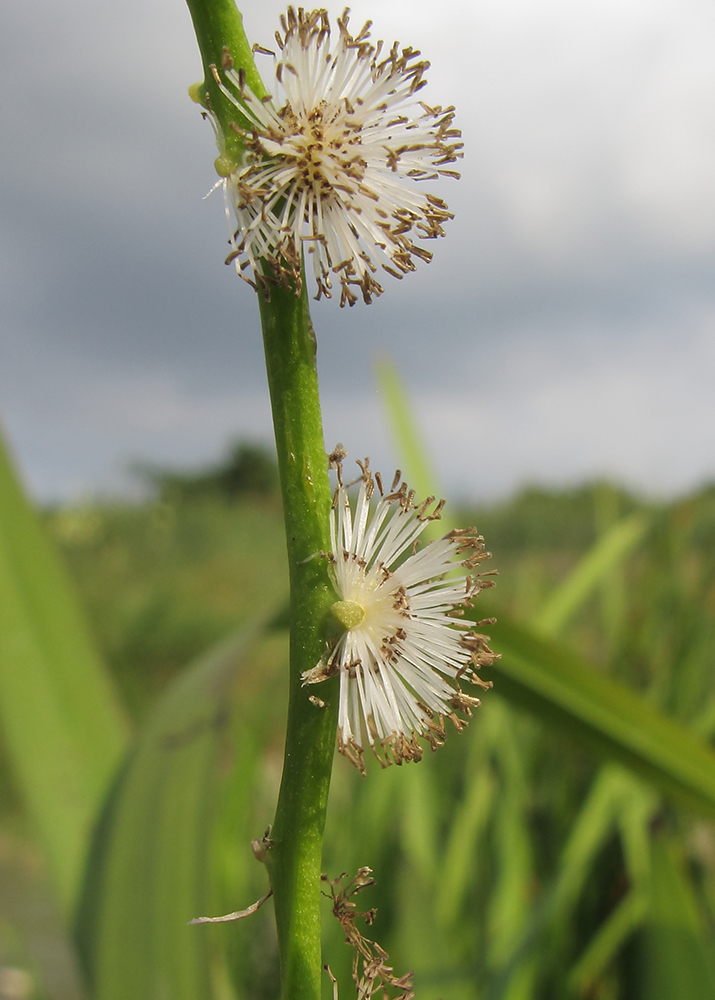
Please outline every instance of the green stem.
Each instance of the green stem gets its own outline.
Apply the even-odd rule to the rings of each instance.
[[[233,0],[187,0],[202,58],[204,81],[196,87],[196,98],[204,107],[213,111],[221,126],[228,153],[239,155],[241,151],[241,141],[228,125],[239,118],[236,107],[221,92],[213,76],[211,65],[221,68],[224,47],[228,49],[236,68],[244,68],[246,75],[246,82],[256,96],[262,98],[268,93],[255,65],[251,46],[243,30],[243,19]]]
[[[278,933],[283,1000],[321,1000],[320,884],[323,833],[335,742],[338,688],[334,681],[321,686],[324,708],[310,702],[309,691],[301,687],[301,674],[316,665],[324,650],[324,621],[335,596],[327,572],[327,561],[317,555],[329,548],[329,516],[331,501],[318,389],[315,342],[304,284],[301,296],[286,288],[273,288],[270,302],[259,299],[282,490],[291,587],[290,695],[283,776],[272,834],[273,845],[266,858],[274,899]],[[187,0],[202,56],[205,80],[194,92],[202,104],[213,111],[222,129],[227,153],[240,153],[240,140],[229,124],[237,118],[237,107],[221,93],[210,67],[221,67],[224,47],[228,48],[236,68],[244,68],[248,85],[259,98],[266,94],[243,29],[242,18],[232,0]]]
[[[282,488],[291,588],[290,699],[283,775],[267,863],[274,896],[279,943],[283,1000],[321,1000],[320,887],[323,833],[335,742],[338,688],[334,682],[323,685],[319,692],[326,705],[322,708],[308,701],[310,692],[301,686],[301,673],[315,666],[324,650],[324,619],[335,595],[328,578],[326,560],[316,555],[329,547],[329,514],[331,501],[317,381],[315,340],[304,287],[300,298],[287,289],[272,289],[270,304],[259,295],[267,367]]]

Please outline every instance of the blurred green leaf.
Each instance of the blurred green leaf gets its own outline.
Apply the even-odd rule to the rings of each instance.
[[[483,761],[480,742],[473,738],[467,766],[467,775],[464,798],[456,803],[444,854],[444,861],[437,889],[436,915],[440,923],[448,925],[456,923],[467,891],[478,843],[488,819],[495,795],[496,781],[492,767]]]
[[[221,958],[210,955],[210,942],[222,941],[209,926],[186,926],[189,919],[206,914],[211,904],[211,846],[221,774],[233,765],[227,735],[236,680],[256,648],[258,630],[242,632],[186,670],[162,698],[147,723],[106,814],[95,843],[78,930],[80,946],[93,988],[93,1000],[194,1000],[211,996],[212,977],[226,978]],[[237,901],[236,909],[254,901]]]
[[[713,952],[711,940],[706,941],[682,855],[677,843],[672,838],[661,836],[656,838],[653,845],[651,889],[647,902],[646,919],[640,939],[640,959],[636,984],[635,995],[643,1000],[711,1000],[715,997],[715,978],[713,974]]]
[[[493,669],[496,692],[558,729],[647,779],[658,790],[692,811],[715,816],[715,755],[708,746],[631,689],[603,674],[552,640],[600,587],[603,618],[599,638],[612,655],[620,642],[630,663],[640,653],[652,667],[651,692],[677,712],[702,703],[695,732],[708,737],[715,728],[711,678],[712,627],[708,617],[710,572],[692,559],[686,578],[667,592],[660,584],[663,571],[651,572],[641,596],[656,615],[637,631],[626,616],[639,606],[627,590],[624,563],[650,530],[653,514],[643,510],[615,523],[619,505],[614,491],[604,485],[595,493],[601,535],[531,618],[533,626],[522,627],[506,619],[500,609],[494,631],[494,646],[504,657]],[[651,819],[659,807],[658,797],[627,773],[610,765],[598,776],[564,845],[557,872],[526,920],[518,905],[528,869],[510,883],[494,879],[486,903],[493,917],[482,950],[497,960],[497,973],[488,983],[487,996],[504,1000],[535,995],[532,972],[537,961],[543,975],[553,969],[549,996],[566,986],[564,960],[571,953],[568,989],[579,995],[616,996],[617,987],[609,966],[649,913],[651,922],[643,934],[647,985],[637,992],[645,998],[714,997],[705,947],[696,930],[696,905],[683,864],[666,851],[651,868]],[[436,481],[420,439],[405,389],[393,363],[385,359],[376,370],[401,461],[418,492],[431,493]],[[615,858],[608,841],[620,833],[623,866],[632,888],[575,955],[577,917],[585,896],[594,896],[594,880],[606,857]],[[498,828],[509,798],[508,774],[503,774],[492,821],[498,836],[490,858],[494,865],[520,823],[518,809],[528,801],[524,791],[515,795],[515,810]],[[684,559],[683,537],[693,513],[686,508],[673,523],[667,551]],[[443,885],[437,907],[442,919],[456,913],[459,881],[453,877]],[[499,955],[499,910],[501,897],[506,923],[516,934],[504,939],[503,955]],[[531,566],[522,561],[530,587],[539,586],[534,566],[542,567],[542,555]],[[565,782],[554,774],[554,797],[565,794]],[[668,697],[675,662],[679,666],[674,698]],[[689,594],[701,574],[703,593]],[[481,602],[476,615],[484,619],[491,614]],[[527,763],[533,756],[522,743],[519,750]],[[675,915],[668,915],[668,896],[673,896]],[[478,816],[476,787],[472,801],[470,807]],[[458,815],[465,825],[469,814],[464,806]],[[450,852],[456,852],[455,838],[450,838]],[[484,710],[494,716],[494,702]],[[670,935],[670,948],[660,945]],[[638,637],[648,650],[637,648]]]
[[[10,459],[0,440],[0,717],[16,780],[40,838],[61,907],[67,917],[72,911],[93,825],[126,744],[127,727],[110,680],[97,655],[72,588],[63,567],[17,481]]]
[[[651,827],[654,819],[663,806],[652,786],[646,785],[630,776],[630,791],[617,816],[617,821],[628,879],[634,885],[641,886],[650,874],[651,854]]]
[[[604,534],[581,560],[573,571],[551,595],[540,611],[534,618],[534,626],[541,634],[553,636],[558,633],[568,620],[588,598],[599,584],[641,541],[649,527],[650,521],[643,513],[636,513],[612,526]]]
[[[529,912],[531,888],[534,880],[534,858],[527,825],[528,793],[523,757],[503,705],[496,703],[490,707],[497,720],[500,738],[493,748],[496,766],[501,777],[501,790],[495,801],[493,818],[495,835],[491,847],[491,862],[494,872],[494,881],[488,905],[488,960],[492,968],[503,968],[511,957]],[[523,987],[516,984],[528,981],[526,962],[504,996],[517,996]]]
[[[619,950],[641,923],[647,911],[648,897],[639,889],[632,889],[620,902],[608,917],[581,956],[569,975],[568,983],[577,996],[587,995]]]
[[[387,417],[394,436],[399,461],[410,483],[420,497],[426,497],[437,489],[437,480],[417,429],[414,415],[398,369],[389,355],[383,355],[376,363],[374,367],[379,392],[382,393]]]
[[[209,927],[186,926],[188,921],[211,910],[211,844],[222,777],[235,766],[227,733],[234,699],[231,692],[258,645],[258,629],[242,631],[187,669],[168,690],[149,719],[119,783],[96,837],[78,927],[78,940],[96,1000],[149,1000],[209,998],[213,979],[226,977],[222,958],[210,950],[224,939]]]
[[[525,968],[530,968],[537,955],[549,954],[552,958],[569,951],[579,902],[597,864],[598,855],[605,849],[615,827],[620,824],[632,827],[634,818],[640,822],[636,834],[644,833],[643,812],[650,814],[657,803],[656,797],[626,770],[616,765],[607,764],[600,769],[560,852],[558,870],[554,879],[546,886],[523,929],[501,977],[497,977],[489,996],[503,1000],[511,995],[512,983]],[[644,897],[643,877],[649,870],[650,843],[641,844],[635,839],[639,851],[633,867],[636,871],[632,892],[633,900],[620,912],[614,911],[599,928],[570,972],[569,985],[572,990],[588,989],[612,959],[614,953],[638,926],[644,909],[634,901]],[[633,852],[633,845],[628,845],[625,853]]]
[[[438,860],[437,837],[437,798],[433,774],[427,768],[416,768],[406,769],[400,784],[402,836],[403,848],[407,857],[426,884],[433,884]]]
[[[493,667],[495,687],[501,695],[610,758],[619,761],[652,783],[678,804],[697,813],[715,816],[715,753],[696,736],[662,713],[637,693],[620,682],[600,672],[560,645],[541,637],[501,616],[494,630],[494,644],[503,657]]]
[[[590,788],[588,795],[572,825],[568,839],[560,854],[558,875],[555,881],[551,903],[552,917],[565,919],[581,893],[595,858],[611,834],[618,815],[626,806],[629,796],[637,793],[639,786],[630,773],[616,766],[607,764],[600,770]]]

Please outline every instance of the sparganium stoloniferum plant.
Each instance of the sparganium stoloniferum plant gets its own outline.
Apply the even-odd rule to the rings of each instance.
[[[316,345],[306,293],[312,283],[317,299],[339,293],[340,306],[370,303],[383,292],[382,280],[401,279],[432,257],[424,242],[442,236],[451,214],[432,182],[455,177],[462,146],[453,107],[431,106],[424,97],[426,63],[414,49],[371,41],[370,22],[353,35],[347,10],[332,25],[326,11],[287,8],[271,48],[248,44],[233,0],[188,0],[203,60],[205,80],[189,90],[214,128],[219,154],[215,162],[225,200],[230,249],[227,260],[258,294],[282,490],[291,583],[290,699],[283,773],[274,825],[256,850],[266,865],[276,911],[283,996],[292,1000],[318,1000],[321,991],[320,902],[322,837],[336,735],[339,750],[365,774],[364,751],[369,748],[383,766],[419,761],[425,746],[435,749],[444,741],[446,719],[461,729],[479,701],[469,689],[490,687],[476,672],[495,658],[485,635],[461,616],[480,591],[493,583],[480,567],[489,554],[475,529],[454,530],[424,545],[419,536],[441,516],[443,502],[416,496],[397,474],[389,487],[366,461],[359,463],[357,500],[353,508],[344,479],[344,448],[325,453],[316,368]],[[380,948],[356,931],[350,897],[371,881],[364,868],[348,887],[332,883],[334,910],[356,950],[355,981],[361,996],[388,987],[409,995],[409,977],[393,977]],[[274,63],[270,85],[264,84],[253,59],[257,53]]]

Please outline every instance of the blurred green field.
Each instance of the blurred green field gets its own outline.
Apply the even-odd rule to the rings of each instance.
[[[49,512],[45,518],[77,585],[95,637],[134,715],[137,719],[177,670],[238,626],[273,611],[288,599],[281,504],[277,494],[239,494],[235,499],[210,491],[190,498],[154,499],[142,504],[69,507]],[[486,538],[499,578],[497,587],[488,597],[490,610],[507,612],[510,617],[538,622],[539,611],[602,534],[624,516],[641,511],[652,521],[647,543],[599,584],[562,633],[572,648],[643,689],[656,685],[658,701],[687,720],[713,689],[708,671],[687,685],[675,666],[697,634],[695,656],[702,643],[704,658],[710,653],[715,601],[715,487],[668,505],[648,505],[604,482],[557,492],[528,488],[508,502],[490,506],[449,508],[456,523],[476,525]]]
[[[416,766],[381,770],[376,760],[363,780],[342,757],[337,759],[327,829],[325,867],[331,878],[368,864],[378,881],[358,902],[379,908],[372,935],[387,949],[398,975],[413,968],[420,1000],[561,1000],[694,1000],[715,996],[715,823],[668,806],[650,786],[526,710],[513,708],[500,694],[497,671],[494,686],[465,733],[450,732],[445,747]],[[620,679],[709,741],[715,734],[715,487],[664,505],[646,504],[605,482],[557,492],[530,488],[505,503],[458,511],[457,522],[475,524],[485,536],[500,575],[497,588],[481,598],[488,612],[545,629],[606,674]],[[97,644],[109,666],[137,730],[149,717],[160,695],[189,662],[252,621],[269,621],[288,599],[281,507],[269,480],[250,489],[180,478],[158,482],[156,496],[139,504],[85,505],[47,511],[43,520],[70,570]],[[211,862],[205,872],[207,905],[221,913],[245,906],[266,892],[265,873],[251,855],[248,843],[270,823],[281,770],[286,635],[276,627],[252,644],[231,687],[232,712],[220,732],[219,772],[212,799]],[[17,997],[75,998],[79,988],[57,928],[14,778],[4,766],[0,815],[0,872],[20,871],[18,885],[0,890],[0,965],[27,967],[46,985]],[[278,995],[270,904],[247,922],[186,930],[206,937],[213,997],[260,1000]],[[636,513],[644,525],[635,543],[608,567],[583,578],[564,605],[557,596],[609,529]],[[350,955],[336,923],[326,916],[326,958],[339,981],[341,998],[351,996]],[[33,890],[40,916],[20,912]],[[494,649],[500,650],[499,624],[490,627]]]

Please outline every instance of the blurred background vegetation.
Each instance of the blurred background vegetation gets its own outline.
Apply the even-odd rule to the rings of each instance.
[[[43,527],[59,550],[134,733],[141,733],[98,825],[74,915],[69,920],[58,900],[11,746],[0,758],[0,1000],[266,998],[279,995],[271,903],[242,923],[186,928],[195,906],[218,914],[246,906],[266,892],[266,876],[248,846],[271,821],[281,768],[286,637],[278,614],[288,598],[281,508],[274,460],[262,449],[241,443],[217,467],[192,474],[141,469],[149,491],[144,502],[85,504],[42,511]],[[331,879],[368,864],[378,880],[357,902],[379,910],[370,935],[386,947],[398,975],[413,969],[419,1000],[561,1000],[697,1000],[715,996],[715,824],[705,810],[681,810],[622,764],[609,760],[544,715],[539,704],[515,706],[501,694],[498,668],[494,686],[465,733],[450,732],[445,747],[416,766],[381,770],[375,760],[366,780],[338,758],[328,821],[325,865]],[[501,577],[479,613],[522,623],[587,661],[602,676],[623,683],[706,742],[715,735],[715,486],[667,504],[647,503],[607,482],[558,491],[527,488],[507,502],[453,512],[456,522],[476,525],[486,538]],[[339,980],[342,1000],[352,995],[350,952],[326,902],[326,959]],[[496,650],[502,649],[498,624],[488,627]],[[159,781],[156,754],[171,760]],[[199,719],[197,707],[203,698],[214,699]]]

